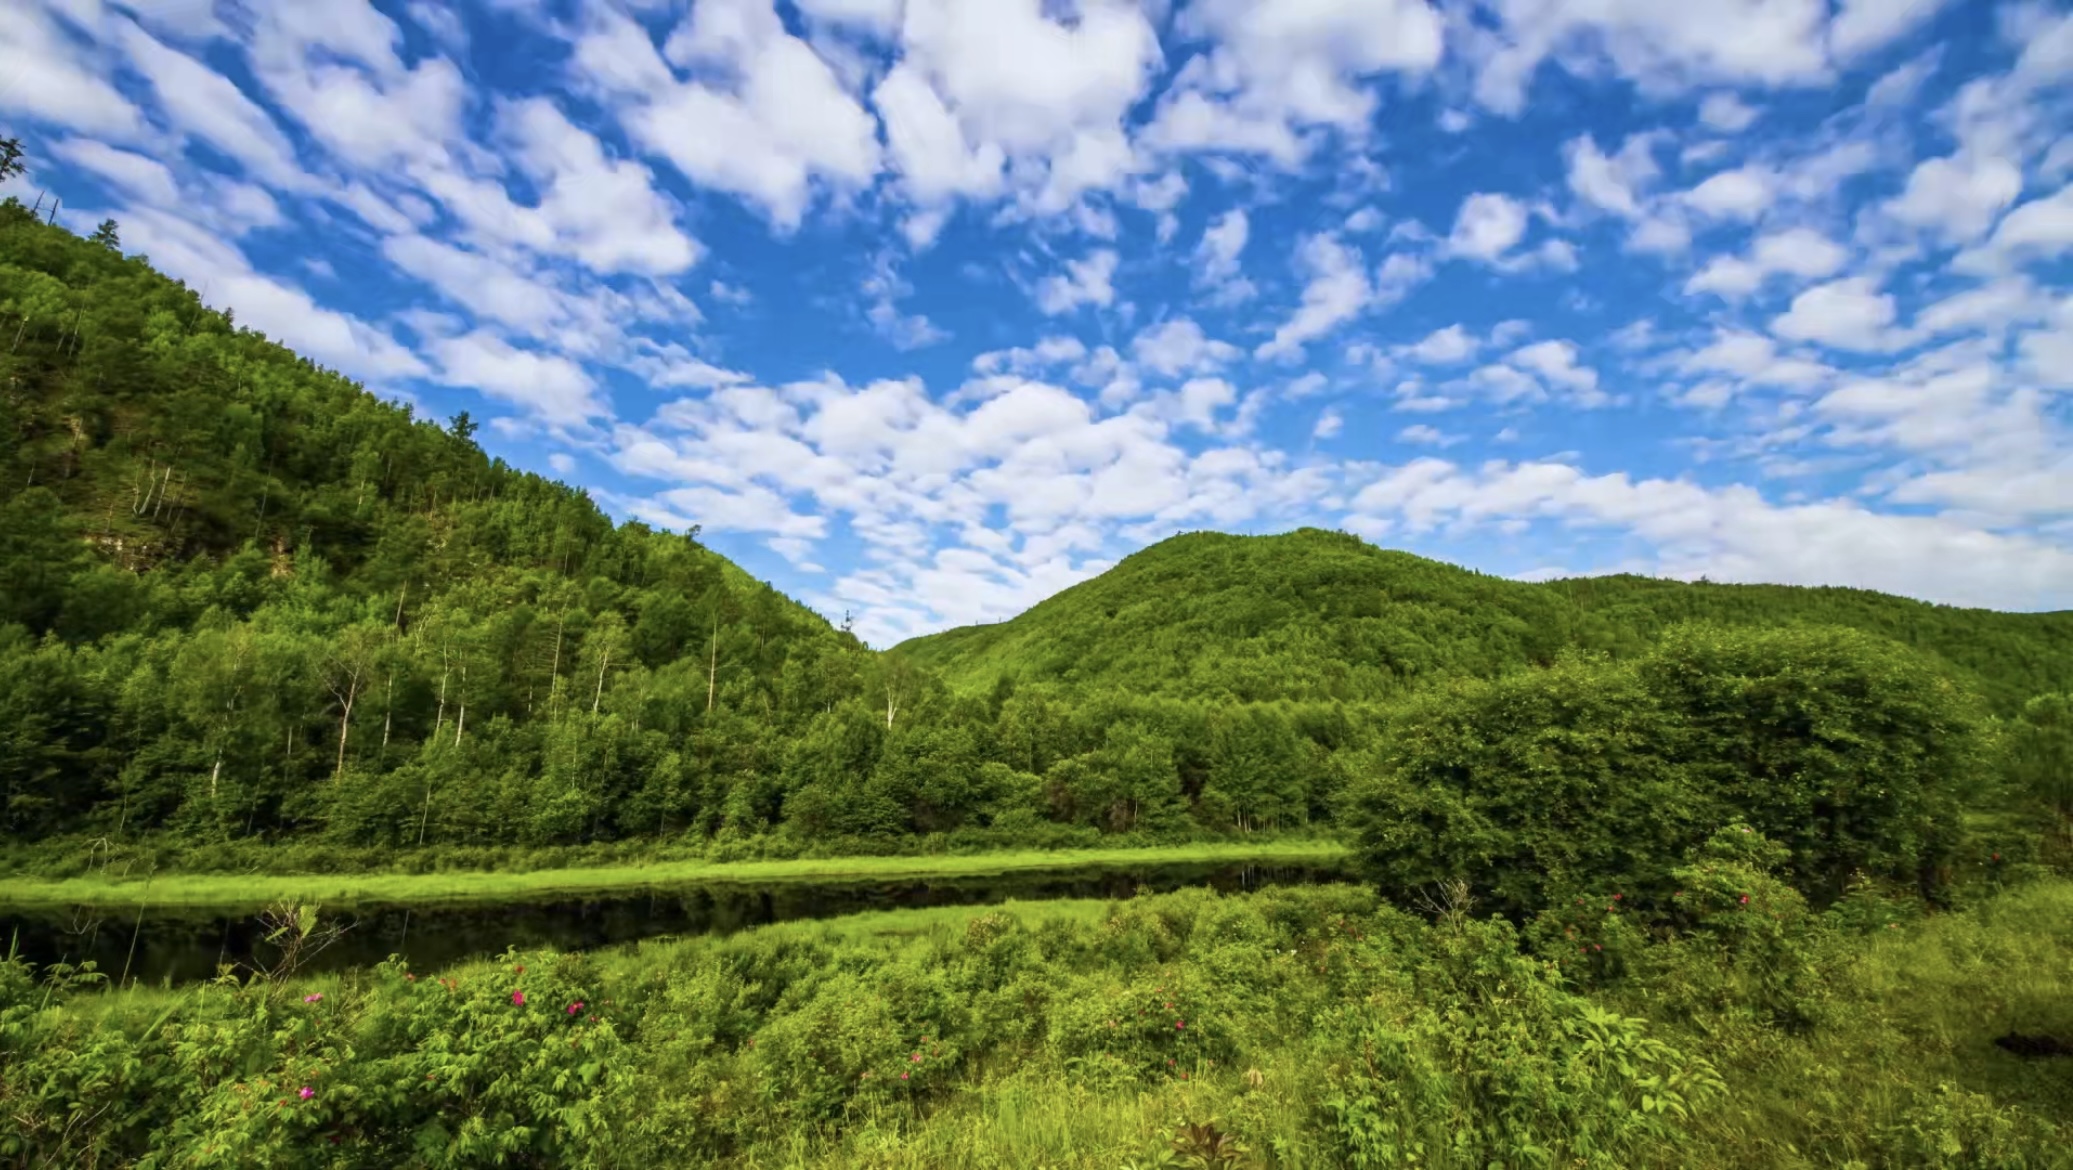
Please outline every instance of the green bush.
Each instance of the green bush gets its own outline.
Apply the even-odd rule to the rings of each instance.
[[[1349,799],[1347,816],[1365,871],[1401,902],[1458,881],[1499,910],[1523,920],[1582,890],[1620,890],[1641,906],[1660,910],[1684,856],[1722,824],[1741,819],[1788,850],[1783,865],[1801,891],[1823,904],[1841,895],[1853,871],[1914,880],[1926,890],[1935,888],[1958,844],[1960,797],[1986,781],[1989,768],[1986,716],[1977,701],[1917,652],[1852,631],[1811,627],[1764,631],[1686,625],[1631,664],[1571,656],[1544,670],[1452,686],[1410,704],[1395,725],[1395,738]]]

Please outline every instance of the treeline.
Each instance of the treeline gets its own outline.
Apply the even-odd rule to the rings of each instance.
[[[1579,649],[1633,661],[1677,621],[1699,617],[1746,627],[1837,622],[1916,644],[1930,673],[1980,691],[2007,718],[2040,691],[2073,689],[2069,615],[2008,615],[1935,607],[1851,591],[1676,586],[1628,579],[1526,586],[1375,548],[1343,534],[1175,538],[1001,626],[955,631],[880,655],[687,537],[609,521],[584,494],[486,457],[465,414],[437,425],[281,348],[114,247],[44,224],[15,201],[0,206],[0,474],[0,824],[10,840],[307,840],[366,847],[566,845],[651,838],[833,840],[974,831],[1038,841],[1062,827],[1144,835],[1282,830],[1336,820],[1353,779],[1376,775],[1403,705],[1445,682],[1551,667]]]
[[[364,845],[587,842],[641,835],[882,834],[1059,822],[1142,830],[1196,823],[1252,829],[1323,817],[1335,781],[1329,756],[1351,738],[1354,715],[1329,704],[1246,711],[1111,697],[1070,707],[1008,685],[960,699],[897,657],[881,657],[689,538],[610,522],[584,495],[484,456],[465,413],[441,427],[281,348],[115,248],[43,224],[14,201],[0,207],[0,319],[12,346],[0,359],[9,483],[0,517],[0,830],[17,839],[168,832],[197,841],[294,834]]]
[[[1111,571],[1047,599],[1011,620],[913,639],[898,648],[960,689],[982,690],[1003,673],[1066,688],[1117,688],[1207,702],[1289,700],[1391,703],[1447,677],[1492,677],[1529,664],[1547,666],[1566,648],[1629,658],[1645,652],[1671,626],[1692,620],[1739,626],[1839,625],[1888,638],[1934,655],[1986,695],[1994,712],[2009,717],[2037,693],[2073,690],[2073,612],[2015,614],[1942,606],[1857,589],[1687,583],[1621,576],[1528,583],[1499,578],[1365,543],[1351,534],[1308,529],[1266,538],[1199,531],[1172,538],[1127,557]]]

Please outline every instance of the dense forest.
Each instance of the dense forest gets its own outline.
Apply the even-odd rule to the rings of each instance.
[[[1529,584],[1496,579],[1312,529],[1271,538],[1192,534],[1165,541],[1002,625],[955,630],[877,654],[687,536],[612,521],[581,493],[484,455],[466,413],[435,424],[287,351],[120,250],[118,224],[82,239],[11,201],[0,208],[1,402],[0,581],[0,832],[16,840],[303,840],[372,848],[724,839],[886,841],[927,834],[1214,833],[1313,827],[1337,817],[1350,779],[1379,768],[1388,722],[1423,692],[1594,654],[1637,662],[1677,623],[1701,620],[1747,630],[1822,624],[1898,640],[2010,720],[2038,695],[2073,689],[2073,614],[2015,615],[1949,608],[1857,591],[1595,579]]]

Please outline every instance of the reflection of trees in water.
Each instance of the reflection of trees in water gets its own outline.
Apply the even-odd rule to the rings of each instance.
[[[875,910],[1080,898],[1127,899],[1142,890],[1158,893],[1199,885],[1230,893],[1278,884],[1309,884],[1346,879],[1343,871],[1327,868],[1199,865],[1155,870],[1010,875],[932,881],[657,888],[615,898],[448,908],[380,906],[326,908],[325,920],[349,929],[301,967],[305,972],[371,966],[399,952],[420,972],[503,951],[506,947],[581,950],[668,936],[724,935],[781,921],[822,919]],[[274,928],[250,916],[186,916],[155,910],[143,923],[131,974],[145,982],[209,979],[225,963],[243,967],[262,965],[272,953],[264,938]],[[0,917],[0,932],[15,933],[22,956],[40,964],[91,959],[109,973],[122,965],[131,938],[129,929],[100,930],[101,917],[83,909]]]

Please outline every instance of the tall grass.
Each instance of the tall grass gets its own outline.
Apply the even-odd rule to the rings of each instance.
[[[150,904],[166,908],[242,910],[284,901],[410,905],[455,905],[580,896],[664,886],[834,883],[852,880],[924,880],[1028,873],[1150,869],[1155,867],[1255,863],[1265,865],[1334,865],[1347,859],[1348,851],[1338,842],[1309,840],[1186,844],[1166,847],[1004,851],[973,855],[861,857],[730,862],[692,861],[510,873],[480,872],[413,874],[159,874],[149,888]],[[0,906],[136,906],[146,897],[145,881],[99,877],[56,879],[0,878]]]

